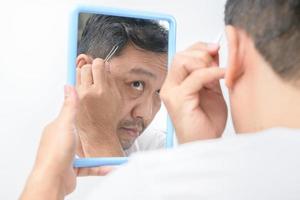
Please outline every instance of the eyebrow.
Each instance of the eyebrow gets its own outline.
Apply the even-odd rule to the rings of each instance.
[[[142,68],[134,68],[130,70],[129,73],[134,74],[141,75],[145,75],[152,78],[156,79],[156,75],[151,72],[146,70]]]

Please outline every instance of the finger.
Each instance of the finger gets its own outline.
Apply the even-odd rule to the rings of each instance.
[[[198,69],[210,66],[213,64],[213,58],[209,55],[207,51],[191,50],[193,51],[187,51],[176,54],[176,55],[173,60],[172,66],[166,80],[165,84],[168,85],[179,85],[189,74]]]
[[[77,176],[104,176],[111,172],[111,171],[115,169],[115,167],[107,166],[101,166],[103,167],[86,168],[77,168],[76,171]]]
[[[105,63],[103,59],[97,58],[95,59],[94,60],[92,64],[92,72],[93,76],[94,84],[102,84],[103,80],[105,80]]]
[[[203,67],[206,67],[211,66],[214,61],[215,61],[213,56],[210,55],[207,51],[199,50],[189,50],[191,51],[186,51],[182,52],[182,55],[193,60],[195,64],[200,63],[204,65]],[[188,72],[190,73],[198,68],[193,68],[192,69],[193,65],[191,65],[191,69],[188,65],[187,68]],[[201,65],[197,67],[202,67]]]
[[[81,69],[81,85],[85,86],[89,86],[93,84],[93,80],[92,69],[91,64],[88,64],[84,65]]]
[[[214,56],[213,57],[213,61],[211,66],[215,67],[218,66],[219,66],[219,53],[218,53]]]
[[[210,66],[218,66],[219,64],[219,55],[220,45],[216,43],[211,43],[197,42],[187,49],[188,50],[201,50],[206,51],[212,56],[214,60],[212,65]]]
[[[64,124],[66,124],[73,123],[75,120],[75,118],[78,106],[78,97],[75,88],[72,86],[66,85],[64,89],[65,95],[64,103],[58,117],[60,122]]]
[[[192,94],[196,92],[199,92],[204,86],[204,85],[217,81],[225,76],[225,70],[221,68],[217,67],[209,67],[211,68],[201,69],[197,70],[190,74],[184,81],[181,86],[181,91],[187,94]]]
[[[79,87],[81,83],[81,70],[78,66],[76,69],[76,87]]]
[[[219,44],[210,43],[198,42],[194,44],[187,49],[188,50],[201,50],[208,51],[209,54],[213,56],[217,54],[219,50],[220,47]]]
[[[220,82],[221,81],[217,80],[210,83],[206,84],[205,84],[204,88],[205,86],[205,88],[210,90],[216,93],[222,94],[220,93],[222,93],[221,88]]]

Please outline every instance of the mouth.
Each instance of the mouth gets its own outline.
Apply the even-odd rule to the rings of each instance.
[[[140,134],[140,129],[136,128],[121,127],[122,130],[126,131],[127,134],[134,138],[137,138]]]

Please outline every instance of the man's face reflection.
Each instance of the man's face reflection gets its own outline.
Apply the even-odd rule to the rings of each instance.
[[[167,73],[167,53],[155,53],[139,49],[129,44],[124,48],[119,56],[117,56],[110,60],[110,73],[114,76],[123,99],[123,106],[120,113],[121,120],[118,123],[117,134],[123,148],[125,150],[130,148],[138,136],[141,135],[144,130],[150,123],[160,108],[161,102],[159,95],[159,92]]]

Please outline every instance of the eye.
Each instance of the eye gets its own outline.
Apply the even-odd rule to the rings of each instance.
[[[142,91],[144,90],[144,82],[140,81],[135,81],[131,83],[131,87],[137,90]]]

